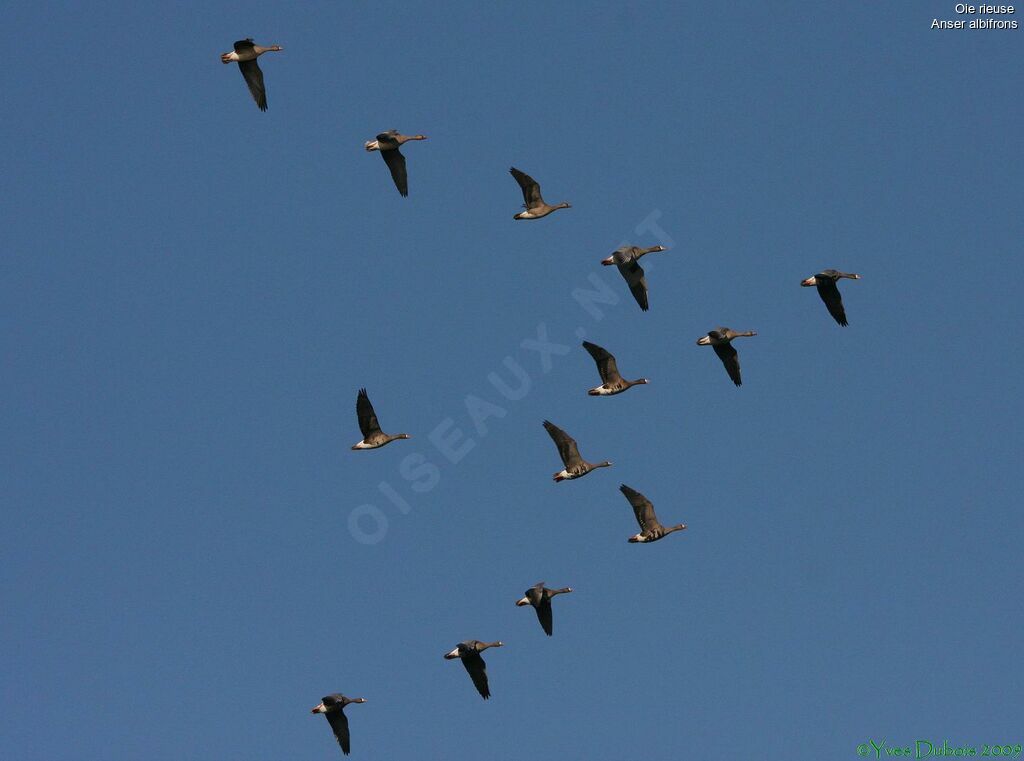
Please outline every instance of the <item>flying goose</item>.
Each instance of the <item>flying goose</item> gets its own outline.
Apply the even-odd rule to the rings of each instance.
[[[546,420],[542,423],[558,448],[559,454],[565,466],[563,470],[554,474],[553,478],[555,482],[574,479],[584,476],[596,468],[612,466],[610,460],[599,463],[590,463],[582,459],[579,453],[576,441],[562,430],[550,422]]]
[[[348,720],[344,712],[345,706],[352,703],[360,704],[367,702],[364,698],[349,698],[339,693],[335,693],[324,697],[320,703],[312,709],[311,714],[324,714],[330,725],[336,739],[345,755],[350,754],[350,737]]]
[[[476,640],[468,640],[460,643],[451,651],[445,654],[444,658],[450,660],[458,658],[462,660],[463,665],[471,678],[477,690],[485,701],[490,695],[486,670],[486,665],[479,653],[489,648],[504,646],[501,641],[487,643]]]
[[[643,311],[647,311],[649,307],[646,281],[643,270],[637,261],[643,256],[649,253],[665,251],[665,246],[658,245],[648,248],[641,248],[634,246],[623,246],[601,261],[604,266],[616,265],[620,273],[627,283],[637,303]]]
[[[652,503],[642,494],[622,483],[620,490],[630,503],[633,508],[635,516],[641,531],[627,540],[631,543],[647,543],[656,541],[676,531],[684,530],[688,527],[684,524],[680,524],[670,527],[663,526],[658,520]]]
[[[572,208],[568,202],[563,202],[552,206],[545,203],[541,195],[539,184],[530,176],[511,166],[510,172],[522,189],[524,200],[524,211],[513,216],[515,220],[525,220],[538,219],[546,216],[554,211],[564,208]]]
[[[524,593],[524,597],[516,602],[517,606],[531,605],[535,608],[538,619],[544,631],[548,636],[552,635],[553,628],[551,598],[559,594],[572,593],[572,589],[568,587],[559,589],[549,589],[544,586],[544,582],[539,582]]]
[[[840,326],[847,326],[848,324],[840,292],[836,284],[839,279],[846,278],[855,280],[860,278],[859,274],[845,273],[832,269],[827,269],[802,281],[801,286],[807,287],[816,286],[819,295],[831,315]]]
[[[222,63],[227,64],[237,62],[240,70],[257,105],[263,112],[268,109],[263,74],[257,62],[258,57],[267,52],[277,52],[283,50],[282,46],[276,45],[265,47],[255,45],[252,38],[248,38],[234,42],[232,52],[221,54]]]
[[[367,152],[379,151],[388,167],[394,182],[398,190],[403,197],[408,196],[408,184],[405,158],[399,150],[400,146],[406,142],[416,140],[426,140],[427,136],[421,135],[408,136],[400,134],[397,130],[389,130],[389,131],[378,134],[375,140],[366,142],[364,146]]]
[[[711,345],[722,362],[729,376],[736,386],[740,386],[742,382],[737,351],[732,347],[731,342],[735,337],[748,337],[757,335],[754,331],[737,332],[725,327],[718,327],[697,341],[697,345]]]
[[[360,429],[364,438],[359,442],[351,447],[354,450],[379,448],[397,439],[410,439],[410,435],[405,433],[393,435],[383,433],[380,428],[378,420],[365,388],[358,391],[356,410]]]
[[[585,340],[582,345],[594,359],[603,384],[589,390],[588,395],[612,395],[621,393],[636,385],[648,384],[649,380],[645,378],[631,381],[623,379],[617,369],[615,357],[603,348]]]

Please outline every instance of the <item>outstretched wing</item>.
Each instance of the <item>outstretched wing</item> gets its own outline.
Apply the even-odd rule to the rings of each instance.
[[[350,754],[350,736],[348,720],[342,709],[325,713],[325,715],[330,725],[336,739],[345,755]]]
[[[364,439],[381,432],[378,420],[365,388],[359,391],[357,398],[357,403],[356,408],[359,426]]]
[[[527,209],[533,208],[544,205],[540,190],[540,186],[533,178],[517,169],[513,167],[509,170],[520,186],[523,193],[525,205]]]
[[[550,422],[546,420],[542,423],[557,446],[559,454],[566,468],[570,468],[581,463],[582,459],[579,454],[576,441],[562,430]]]
[[[403,197],[408,196],[408,189],[406,165],[405,157],[401,154],[398,148],[379,151],[389,169],[393,180],[398,190]]]
[[[604,383],[614,382],[621,379],[617,367],[616,361],[613,355],[603,348],[590,342],[584,341],[582,345],[590,354],[595,361],[601,378]]]
[[[816,286],[818,293],[831,315],[840,326],[847,326],[848,324],[840,292],[838,288],[836,280],[829,278],[825,279],[820,277],[816,279]]]
[[[553,624],[551,600],[546,596],[542,596],[540,602],[535,608],[538,619],[545,633],[551,637],[553,630]]]
[[[267,104],[266,92],[263,75],[256,59],[239,61],[238,65],[247,84],[251,94],[261,111],[266,111],[268,107]],[[236,52],[240,43],[235,43]],[[252,47],[251,42],[248,46]]]
[[[637,303],[644,312],[649,310],[647,288],[644,271],[635,258],[630,257],[627,261],[618,265],[618,269],[627,283]]]
[[[485,663],[482,658],[478,653],[470,653],[461,658],[463,664],[466,670],[469,674],[477,690],[486,701],[490,696]]]
[[[740,370],[740,366],[736,349],[728,342],[722,342],[724,343],[712,344],[713,349],[722,362],[730,378],[736,386],[742,385]]]
[[[642,533],[649,533],[657,531],[661,526],[656,516],[653,505],[645,496],[622,483],[620,490],[631,504],[637,521]]]

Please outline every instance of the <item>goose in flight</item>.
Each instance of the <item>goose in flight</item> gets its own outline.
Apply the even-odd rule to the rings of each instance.
[[[618,371],[615,357],[603,348],[585,340],[582,345],[590,354],[595,362],[602,381],[601,385],[588,391],[588,395],[612,395],[621,393],[636,385],[648,384],[649,380],[645,378],[634,380],[624,380]]]
[[[637,261],[643,256],[650,253],[665,251],[665,246],[656,245],[648,248],[641,248],[634,246],[625,246],[618,249],[600,263],[606,266],[616,265],[620,273],[627,283],[635,299],[643,312],[649,309],[647,286],[644,271]]]
[[[550,589],[545,587],[543,582],[539,582],[524,593],[524,597],[516,602],[517,606],[531,605],[535,608],[538,619],[544,631],[548,636],[552,636],[553,626],[551,600],[554,596],[572,592],[572,588]]]
[[[846,273],[831,269],[827,269],[802,281],[801,286],[807,287],[816,286],[819,296],[826,306],[830,314],[840,326],[847,326],[848,324],[840,292],[837,286],[838,279],[846,278],[856,280],[861,278],[859,274]]]
[[[598,463],[590,463],[582,459],[579,453],[576,441],[562,430],[550,422],[545,420],[543,424],[556,445],[564,465],[564,469],[554,474],[553,478],[555,482],[574,479],[584,476],[596,468],[609,467],[613,464],[609,460]]]
[[[663,526],[658,520],[652,503],[642,494],[622,483],[620,490],[631,504],[641,531],[627,540],[631,543],[647,543],[659,540],[671,533],[688,528],[685,524],[680,524],[670,527]]]
[[[420,140],[426,140],[427,136],[421,135],[408,136],[400,134],[397,130],[391,130],[377,135],[375,140],[366,142],[364,146],[367,152],[379,151],[388,167],[394,182],[400,194],[404,197],[408,196],[408,184],[405,158],[400,151],[400,146],[409,141]]]
[[[234,43],[232,52],[221,54],[222,63],[227,64],[237,62],[240,70],[256,103],[260,110],[265,112],[268,108],[263,74],[257,62],[258,57],[267,52],[277,52],[283,50],[282,46],[276,45],[265,47],[255,45],[251,37]]]
[[[363,437],[361,441],[351,447],[354,450],[379,448],[397,439],[410,439],[410,435],[405,433],[393,435],[382,433],[378,420],[367,394],[366,389],[360,389],[357,398],[356,408],[359,426]]]
[[[539,184],[532,177],[513,167],[509,170],[520,186],[524,197],[524,211],[513,216],[515,220],[529,220],[542,218],[557,210],[572,207],[567,201],[552,206],[545,203],[541,195]]]
[[[489,648],[496,647],[502,647],[503,643],[499,641],[488,643],[475,640],[468,640],[458,644],[454,649],[443,656],[446,660],[460,659],[478,691],[484,700],[489,699],[490,695],[485,663],[481,657],[480,653]]]
[[[722,362],[731,380],[738,386],[742,384],[738,354],[731,342],[734,338],[756,336],[756,331],[737,332],[725,327],[718,327],[697,341],[697,345],[711,345]]]
[[[359,704],[367,702],[364,698],[349,698],[339,693],[335,693],[324,697],[320,703],[312,709],[311,714],[324,714],[328,721],[335,737],[345,755],[350,754],[350,736],[348,720],[344,712],[345,706],[354,703]]]

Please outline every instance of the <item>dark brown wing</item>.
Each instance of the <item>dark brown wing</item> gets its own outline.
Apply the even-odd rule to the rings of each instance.
[[[635,259],[630,258],[627,262],[618,265],[618,269],[627,283],[637,303],[643,311],[649,311],[647,287],[643,269]]]
[[[557,446],[559,453],[565,467],[568,468],[581,464],[582,460],[578,451],[577,442],[562,430],[548,421],[544,421],[543,425]]]
[[[725,367],[729,376],[736,386],[742,385],[740,370],[740,366],[736,349],[729,342],[722,342],[724,343],[712,344],[713,349],[720,359]]]
[[[242,74],[255,101],[262,112],[267,110],[267,102],[263,74],[256,59],[241,61],[238,64]]]
[[[510,172],[522,189],[526,209],[534,208],[545,204],[541,196],[539,184],[533,178],[517,169],[512,166]]]
[[[601,378],[603,383],[615,382],[622,379],[617,369],[616,361],[613,355],[603,348],[592,343],[584,341],[582,345],[590,354],[595,361]]]
[[[545,633],[551,637],[553,630],[553,624],[551,600],[547,596],[543,596],[535,609],[537,614],[538,619]]]
[[[656,516],[652,503],[643,495],[622,483],[620,490],[630,503],[632,507],[641,532],[646,533],[655,532],[662,527]]]
[[[831,315],[840,326],[847,326],[848,324],[843,304],[841,295],[835,280],[830,278],[826,279],[820,278],[816,278],[816,286],[818,293]]]
[[[400,152],[398,148],[383,150],[379,151],[390,171],[393,180],[398,190],[403,197],[408,196],[408,190],[406,164],[405,158]]]
[[[252,51],[254,47],[254,42],[252,38],[249,38],[237,41],[233,43],[233,48],[236,53],[247,53]]]
[[[359,426],[364,439],[381,432],[378,420],[372,405],[369,400],[365,389],[361,389],[358,394],[356,407]]]
[[[488,699],[490,695],[485,663],[482,658],[478,653],[470,653],[460,658],[466,670],[469,674],[477,690],[484,699]]]
[[[342,709],[325,713],[325,715],[330,725],[336,739],[345,755],[350,754],[350,736],[348,720]]]

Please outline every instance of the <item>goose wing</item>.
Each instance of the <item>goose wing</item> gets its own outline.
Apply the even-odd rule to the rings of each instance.
[[[631,504],[638,524],[642,533],[653,533],[660,529],[661,525],[656,516],[653,505],[645,496],[622,483],[620,490]]]
[[[835,279],[818,276],[816,279],[816,288],[820,297],[826,306],[830,314],[840,326],[847,326],[848,324],[840,292]]]
[[[617,264],[620,273],[626,281],[634,298],[640,307],[642,311],[648,311],[649,306],[646,281],[644,271],[635,258],[631,256],[623,262]]]
[[[613,355],[603,348],[590,342],[584,341],[582,345],[590,354],[595,361],[601,378],[604,384],[621,380],[621,377],[617,369],[616,361]]]
[[[713,349],[723,364],[730,378],[736,386],[742,385],[740,370],[740,366],[736,349],[728,342],[712,344]]]
[[[405,157],[401,153],[399,149],[396,147],[392,149],[383,149],[379,151],[390,171],[393,180],[400,194],[404,197],[408,196],[408,189],[406,163]],[[380,141],[380,136],[378,136],[378,144]]]
[[[247,84],[251,94],[261,111],[266,111],[268,108],[263,74],[258,64],[257,60],[254,58],[250,60],[238,61],[239,68]],[[235,43],[235,48],[238,52],[239,43]],[[252,43],[249,43],[249,47],[252,48]]]
[[[579,453],[576,441],[562,430],[550,422],[546,420],[542,423],[557,446],[559,454],[566,468],[570,468],[582,463],[582,459]]]
[[[525,206],[528,209],[539,207],[544,205],[540,190],[539,184],[530,176],[511,166],[510,172],[520,186],[523,193]]]
[[[364,439],[381,432],[378,420],[365,388],[359,391],[357,398],[357,403],[356,408],[359,426]]]
[[[477,690],[484,699],[488,699],[490,695],[485,663],[479,653],[471,652],[461,657],[462,662],[472,681]]]
[[[336,739],[345,755],[350,754],[350,736],[348,720],[343,710],[329,711],[325,715],[330,725]]]
[[[538,604],[535,608],[538,619],[543,630],[548,636],[552,636],[553,628],[552,607],[550,598],[543,594]]]

